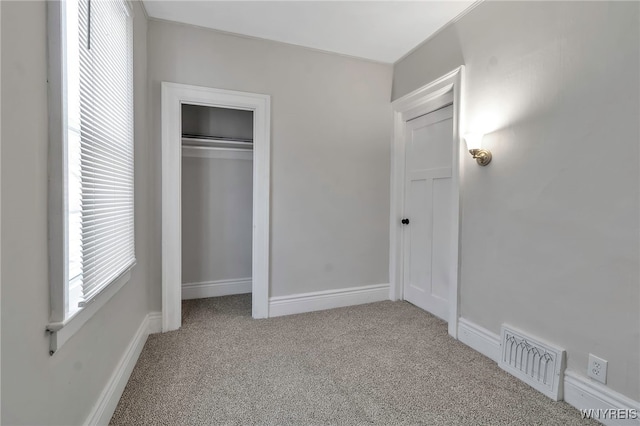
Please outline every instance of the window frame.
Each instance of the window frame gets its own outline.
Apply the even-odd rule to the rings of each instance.
[[[67,341],[130,280],[132,271],[137,266],[135,262],[126,270],[107,285],[83,307],[65,319],[68,298],[68,219],[67,206],[68,202],[67,159],[67,89],[66,80],[67,76],[66,27],[66,0],[47,2],[48,50],[48,102],[49,124],[48,193],[48,240],[50,307],[50,321],[45,330],[50,336],[50,345],[49,354],[52,355]],[[133,21],[133,5],[128,4]],[[135,233],[135,205],[134,207],[134,235]]]

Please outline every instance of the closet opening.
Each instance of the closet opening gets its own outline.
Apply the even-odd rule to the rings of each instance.
[[[182,261],[181,300],[187,300],[252,293],[253,183],[253,155],[254,111],[228,108],[182,103],[181,108],[181,171],[181,228],[182,236],[181,253]]]
[[[206,297],[250,291],[252,319],[269,318],[270,214],[271,185],[270,180],[270,95],[181,84],[170,82],[161,82],[161,129],[162,159],[161,165],[162,211],[161,218],[162,332],[180,329],[182,322],[183,283],[188,285],[184,293],[185,297]],[[245,233],[252,235],[249,243]]]

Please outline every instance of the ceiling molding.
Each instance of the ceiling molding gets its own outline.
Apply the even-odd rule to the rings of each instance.
[[[309,47],[297,44],[268,39],[254,36],[215,29],[208,27],[164,19],[149,17],[147,21],[159,22],[159,23],[190,27],[194,29],[211,32],[226,36],[235,37],[256,41],[281,45],[305,50],[328,55],[344,57],[345,58],[360,61],[368,62],[383,65],[391,66],[395,63],[389,62],[385,62],[332,51]]]

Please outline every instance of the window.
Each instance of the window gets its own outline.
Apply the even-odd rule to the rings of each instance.
[[[102,298],[109,288],[122,284],[135,262],[134,244],[133,73],[133,24],[130,6],[126,0],[69,0],[49,3],[50,50],[50,125],[51,129],[50,182],[50,235],[52,303],[52,322],[47,329],[58,338],[52,340],[52,352],[61,344],[60,331],[84,311],[95,311],[94,302]]]

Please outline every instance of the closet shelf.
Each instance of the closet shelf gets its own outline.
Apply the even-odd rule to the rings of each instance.
[[[203,136],[197,135],[190,135],[182,134],[182,144],[188,146],[194,146],[218,148],[230,147],[244,149],[252,149],[254,140],[250,139],[231,138]]]

